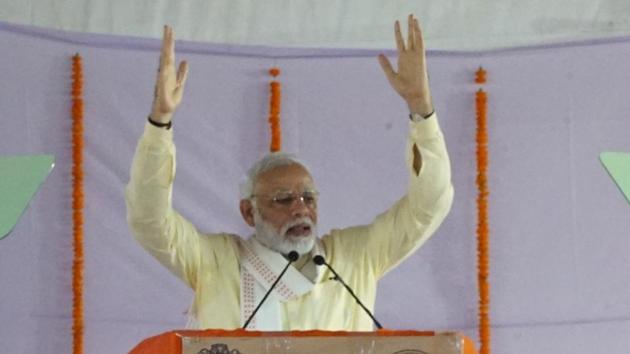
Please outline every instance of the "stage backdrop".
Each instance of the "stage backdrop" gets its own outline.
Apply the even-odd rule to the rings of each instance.
[[[381,281],[375,314],[387,328],[460,330],[476,339],[477,311],[475,244],[476,207],[474,121],[474,71],[482,64],[488,71],[490,155],[491,295],[494,351],[498,353],[561,353],[626,352],[630,343],[630,207],[597,160],[603,150],[630,151],[630,40],[484,53],[428,53],[428,63],[434,99],[451,157],[456,200],[442,227],[424,247]],[[0,24],[2,80],[0,86],[0,154],[54,153],[57,166],[12,234],[0,242],[0,353],[71,352],[71,234],[70,56],[78,52],[83,56],[85,84],[85,353],[124,353],[143,338],[184,325],[192,292],[145,253],[132,237],[126,223],[123,191],[128,179],[132,153],[150,110],[160,42],[135,38],[81,35]],[[369,222],[405,192],[404,149],[408,123],[405,103],[390,89],[376,59],[377,51],[304,50],[177,43],[177,58],[190,61],[190,73],[183,103],[175,117],[175,139],[178,150],[178,171],[174,192],[174,206],[203,230],[251,233],[239,216],[237,183],[249,165],[268,150],[268,68],[281,68],[283,149],[301,155],[310,165],[321,193],[321,231]]]

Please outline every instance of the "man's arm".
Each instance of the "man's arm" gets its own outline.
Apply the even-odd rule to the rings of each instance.
[[[409,109],[411,118],[407,149],[409,157],[407,162],[410,170],[408,193],[389,210],[377,217],[375,221],[368,230],[368,241],[373,252],[379,256],[374,261],[375,271],[381,275],[396,265],[418,248],[436,231],[450,209],[453,197],[453,188],[451,182],[450,162],[444,141],[432,103],[428,79],[424,43],[418,20],[409,14],[408,23],[408,38],[406,44],[403,39],[399,21],[395,22],[395,37],[398,54],[398,72],[394,71],[388,59],[383,55],[379,55],[379,61],[392,87],[405,101]]]
[[[430,91],[426,66],[426,59],[422,34],[418,21],[413,15],[409,15],[408,24],[408,39],[406,45],[402,35],[399,21],[395,21],[395,38],[398,54],[398,72],[395,72],[387,57],[382,54],[378,57],[382,68],[388,80],[392,87],[405,101],[412,115],[418,115],[422,117],[429,117],[434,111]],[[413,158],[413,166],[414,170],[418,175],[422,163],[421,154],[416,145],[412,146]]]
[[[441,224],[450,210],[454,193],[451,181],[450,163],[443,136],[438,123],[437,117],[434,112],[428,119],[418,122],[411,122],[407,146],[408,154],[407,164],[409,169],[409,178],[407,194],[392,206],[389,210],[378,216],[372,224],[367,227],[367,253],[372,259],[375,273],[380,276],[398,264],[424,244]],[[418,171],[414,165],[418,156],[422,156],[422,166]]]
[[[418,21],[409,15],[409,34],[407,44],[403,40],[398,20],[395,25],[395,35],[398,51],[398,72],[394,71],[388,59],[382,55],[378,56],[380,63],[392,87],[405,101],[411,113],[420,117],[411,121],[407,147],[409,175],[408,193],[385,212],[378,216],[372,224],[343,230],[335,237],[335,232],[331,235],[339,247],[333,247],[351,253],[340,257],[370,264],[375,275],[379,277],[396,265],[418,248],[432,235],[444,219],[450,209],[453,197],[453,188],[451,182],[450,163],[441,130],[434,112],[429,89],[424,46]]]
[[[139,243],[165,266],[193,287],[198,262],[199,236],[194,226],[173,210],[171,200],[172,188],[175,172],[175,147],[172,141],[172,130],[169,124],[176,108],[181,102],[188,69],[186,62],[181,63],[177,72],[175,72],[174,41],[173,32],[170,27],[165,26],[154,100],[149,119],[153,122],[146,124],[144,132],[137,146],[132,165],[129,183],[126,190],[127,216],[130,227]]]
[[[439,207],[434,205],[451,186],[450,164],[447,153],[432,102],[428,79],[424,43],[418,20],[409,14],[408,23],[408,33],[407,44],[403,39],[399,21],[395,23],[395,38],[398,54],[398,73],[394,70],[388,59],[383,54],[379,55],[379,61],[384,72],[393,89],[405,100],[410,112],[411,123],[407,149],[411,158],[409,162],[411,168],[410,183],[408,196],[414,205],[414,214],[426,213]]]

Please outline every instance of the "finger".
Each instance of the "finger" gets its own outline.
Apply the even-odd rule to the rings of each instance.
[[[414,25],[414,19],[412,14],[410,14],[408,18],[408,42],[407,40],[408,48],[411,50],[415,49],[415,45],[414,32],[415,34]]]
[[[174,59],[173,48],[172,31],[168,25],[164,25],[164,32],[163,36],[161,52],[160,57],[160,71],[164,71],[165,67],[172,64]]]
[[[179,66],[177,76],[176,84],[173,94],[174,92],[175,101],[180,102],[183,95],[183,92],[187,78],[188,74],[188,65],[186,61],[182,61]]]
[[[182,61],[179,66],[177,74],[176,83],[177,87],[183,87],[185,84],[187,78],[188,72],[188,65],[186,61]]]
[[[168,30],[167,25],[163,25],[163,33],[161,46],[160,51],[159,61],[157,71],[157,78],[155,92],[155,97],[157,97],[158,93],[158,84],[161,80],[161,79],[164,74],[165,48],[165,44],[167,40],[167,34]]]
[[[168,25],[164,25],[164,31],[162,34],[162,47],[160,51],[160,67],[161,69],[163,65],[164,67],[164,61],[165,61],[168,54]]]
[[[378,55],[379,62],[389,82],[393,85],[393,84],[396,74],[390,62],[387,57],[386,57],[382,54]]]
[[[399,21],[396,21],[395,24],[395,38],[398,52],[401,52],[405,50],[405,47],[401,32],[400,25]]]
[[[175,48],[173,31],[172,27],[168,26],[167,39],[166,46],[167,44],[167,60],[168,60],[167,64],[170,65],[174,65],[175,55],[174,46]]]
[[[424,52],[424,42],[422,34],[422,31],[420,27],[419,22],[416,18],[414,21],[415,42],[415,49],[419,50]]]

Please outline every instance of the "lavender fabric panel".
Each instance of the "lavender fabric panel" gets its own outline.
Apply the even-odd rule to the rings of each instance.
[[[459,329],[476,338],[475,202],[474,71],[482,64],[489,72],[490,165],[492,261],[491,278],[495,352],[562,352],[563,345],[577,353],[591,353],[603,337],[611,350],[629,345],[630,275],[623,271],[628,263],[628,205],[601,166],[596,156],[603,150],[629,151],[630,42],[619,42],[475,54],[429,53],[432,91],[451,157],[456,194],[452,210],[440,229],[424,247],[381,281],[375,314],[387,328]],[[159,45],[157,41],[58,32],[5,25],[0,26],[0,44],[11,49],[0,59],[6,78],[0,86],[0,154],[54,153],[58,165],[12,234],[0,242],[0,352],[68,352],[71,347],[71,192],[70,101],[70,56],[78,51],[84,57],[86,206],[85,213],[85,352],[96,353],[125,352],[145,337],[184,326],[192,292],[141,249],[132,238],[126,224],[123,189],[127,182],[132,155],[150,108]],[[322,195],[320,231],[368,222],[404,193],[407,177],[404,162],[407,110],[402,100],[389,88],[372,51],[298,50],[207,45],[198,43],[178,44],[178,58],[189,60],[190,70],[184,101],[175,118],[175,139],[178,151],[178,169],[173,205],[205,232],[228,231],[250,234],[238,212],[238,182],[249,165],[268,149],[268,69],[275,65],[281,67],[283,148],[297,153],[309,164]]]
[[[10,235],[3,239],[0,245],[0,324],[0,352],[13,353],[40,352],[68,352],[71,347],[71,270],[72,266],[71,155],[69,105],[70,70],[68,53],[72,53],[72,49],[62,44],[38,40],[0,31],[0,45],[5,49],[1,64],[3,76],[0,95],[0,155],[54,154],[56,158],[55,167],[31,202],[29,207]]]
[[[582,321],[578,323],[540,323],[535,325],[519,326],[500,326],[493,329],[493,352],[518,353],[626,353],[628,346],[628,336],[630,336],[630,324],[627,319],[599,322]]]
[[[533,69],[518,75],[511,74],[509,87],[492,89],[497,104],[490,110],[495,122],[491,128],[493,158],[496,162],[491,172],[491,185],[495,186],[491,211],[494,228],[494,311],[496,320],[507,324],[563,321],[571,322],[627,319],[630,312],[630,274],[620,271],[629,260],[627,238],[630,222],[628,205],[598,161],[598,154],[605,150],[630,151],[630,142],[627,135],[630,112],[627,85],[630,74],[626,60],[630,54],[628,44],[613,47],[599,46],[564,48],[557,51],[534,51],[520,56],[516,53],[497,57],[490,68],[496,74],[496,82],[507,81],[508,72],[528,66]]]

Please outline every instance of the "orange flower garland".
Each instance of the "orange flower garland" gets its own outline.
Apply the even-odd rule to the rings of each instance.
[[[268,120],[271,128],[271,135],[270,152],[276,152],[281,150],[281,133],[280,118],[281,96],[281,86],[279,82],[274,79],[270,84],[270,112]],[[269,70],[269,74],[275,78],[280,75],[280,70],[277,68],[273,68]]]
[[[480,84],[486,83],[486,76],[487,72],[481,67],[479,67],[479,68],[475,74],[475,83]]]
[[[73,123],[72,128],[72,153],[73,157],[72,176],[73,191],[72,196],[73,220],[73,244],[74,256],[72,273],[73,273],[72,285],[73,293],[73,354],[79,354],[83,352],[83,335],[84,331],[83,314],[83,206],[84,199],[83,186],[83,157],[82,153],[83,147],[83,101],[82,97],[83,81],[82,64],[81,57],[76,53],[72,58],[72,119]]]
[[[490,307],[489,274],[489,233],[488,210],[488,181],[487,177],[488,159],[487,106],[487,97],[486,92],[480,89],[476,92],[476,119],[477,123],[476,138],[477,147],[476,152],[478,172],[476,181],[478,188],[477,206],[478,210],[478,225],[477,230],[478,252],[478,280],[479,302],[479,322],[480,354],[490,354],[490,326],[489,311]],[[486,79],[486,71],[480,67],[476,74],[475,83],[485,83]]]

